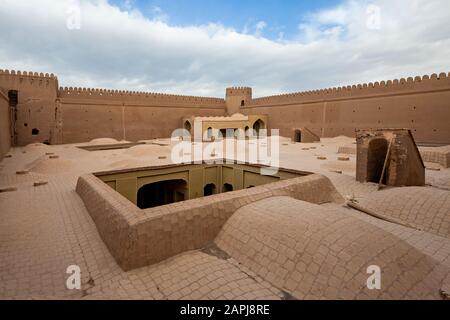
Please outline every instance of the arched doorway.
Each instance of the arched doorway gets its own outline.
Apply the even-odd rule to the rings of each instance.
[[[301,130],[297,129],[296,128],[294,135],[294,142],[301,142],[302,137]]]
[[[187,185],[186,181],[179,179],[174,180],[168,180],[147,184],[143,186],[138,190],[137,197],[137,206],[142,209],[150,208],[185,200],[185,193],[187,189]]]
[[[256,135],[259,136],[260,134],[260,130],[265,128],[264,123],[261,119],[258,119],[253,125],[253,130],[254,130]]]
[[[382,137],[378,139],[374,139],[369,142],[367,154],[367,182],[373,182],[378,183],[380,179],[382,172],[384,164],[385,159],[387,154],[388,145],[388,141]],[[386,176],[385,175],[382,182],[386,182],[385,181]]]
[[[233,191],[233,186],[231,184],[225,183],[222,188],[222,191],[223,193]]]
[[[215,184],[211,183],[204,186],[204,196],[208,196],[218,193],[216,192],[216,188]]]

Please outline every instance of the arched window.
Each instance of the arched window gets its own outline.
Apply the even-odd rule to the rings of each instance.
[[[222,191],[223,193],[233,191],[233,186],[231,184],[225,183],[222,188]]]
[[[204,186],[204,196],[209,196],[215,194],[216,194],[216,188],[215,184],[211,183]]]
[[[243,100],[241,100],[241,107],[244,107],[245,105],[245,101]]]

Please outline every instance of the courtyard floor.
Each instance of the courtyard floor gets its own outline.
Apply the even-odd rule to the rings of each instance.
[[[313,295],[296,295],[255,272],[232,255],[225,258],[212,249],[207,248],[186,252],[157,264],[126,272],[122,271],[99,236],[95,225],[75,189],[78,177],[82,174],[99,171],[170,163],[172,143],[167,139],[145,141],[149,144],[130,148],[90,152],[76,147],[81,144],[47,146],[40,143],[11,149],[7,158],[0,162],[0,189],[9,188],[14,190],[0,193],[0,299],[284,299],[319,298]],[[378,191],[376,184],[355,182],[356,155],[351,152],[354,139],[343,137],[324,139],[318,143],[292,143],[284,137],[280,143],[280,167],[313,172],[327,176],[344,198],[352,200],[386,217],[393,217],[402,223],[393,223],[338,204],[325,204],[320,207],[364,221],[403,241],[433,261],[444,272],[450,273],[450,169],[431,163],[426,171],[427,186],[411,188],[389,188]],[[70,290],[66,289],[67,269],[68,265],[79,265],[82,272],[82,290]],[[391,298],[412,297],[403,292]],[[98,139],[90,144],[111,142],[106,139]],[[340,147],[351,154],[337,154]],[[433,223],[428,225],[425,217],[431,217]],[[341,156],[349,157],[347,161],[337,160]],[[436,298],[437,294],[424,297]],[[440,286],[445,289],[446,281]]]

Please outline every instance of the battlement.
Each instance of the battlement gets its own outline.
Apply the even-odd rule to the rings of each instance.
[[[30,72],[25,71],[7,70],[9,69],[4,70],[0,69],[0,75],[19,76],[34,77],[34,78],[38,77],[40,78],[57,79],[57,77],[52,73],[41,73],[29,71]]]
[[[133,101],[143,103],[171,103],[180,104],[184,103],[204,105],[224,106],[225,100],[220,98],[178,95],[150,92],[136,91],[120,90],[93,88],[69,87],[60,87],[58,91],[58,97],[61,98],[86,99],[99,99],[112,101],[115,100],[128,101],[126,102]]]
[[[372,83],[368,83],[323,89],[268,96],[264,97],[256,98],[251,101],[251,106],[256,106],[270,104],[274,104],[293,103],[307,101],[314,101],[340,99],[349,99],[364,96],[372,96],[408,93],[445,90],[450,88],[450,73],[441,73],[438,75],[434,73],[430,76],[427,75],[397,79]]]
[[[230,87],[226,89],[226,96],[235,96],[240,95],[238,96],[245,95],[252,95],[252,88],[250,87]]]
[[[6,90],[18,90],[22,92],[23,95],[26,91],[27,93],[33,92],[36,97],[37,92],[41,91],[41,97],[51,97],[52,100],[56,95],[56,90],[58,86],[58,79],[54,74],[22,71],[10,70],[4,70],[0,69],[0,87]]]

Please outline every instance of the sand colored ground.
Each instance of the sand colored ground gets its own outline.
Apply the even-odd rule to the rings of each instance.
[[[98,139],[94,139],[88,142],[87,144],[92,145],[103,145],[114,144],[123,143],[127,143],[128,141],[123,140],[119,141],[115,139],[111,138],[96,138]]]
[[[74,168],[74,164],[72,160],[62,159],[57,158],[55,159],[46,158],[34,166],[30,168],[31,171],[44,174],[55,174],[67,172],[73,169]]]
[[[127,155],[138,158],[147,156],[151,157],[166,156],[171,153],[170,152],[170,148],[168,147],[151,144],[147,144],[143,145],[140,145],[134,146],[128,149],[124,152],[124,155]]]
[[[209,248],[186,252],[158,264],[123,273],[100,238],[95,225],[75,190],[76,181],[81,174],[131,166],[157,165],[171,162],[170,155],[165,159],[159,159],[154,153],[132,156],[129,149],[94,151],[90,152],[79,148],[75,145],[33,146],[11,149],[12,158],[5,158],[0,164],[0,187],[14,187],[18,190],[0,194],[0,280],[0,299],[18,298],[133,299],[202,299],[317,298],[331,296],[335,283],[339,288],[345,282],[330,278],[325,287],[320,267],[317,273],[305,272],[302,276],[313,280],[309,291],[302,281],[278,281],[284,271],[276,272],[277,280],[239,260],[240,255],[227,248]],[[375,218],[359,211],[330,204],[319,205],[318,215],[328,214],[329,218],[317,220],[315,208],[299,212],[304,206],[274,199],[259,209],[250,208],[243,216],[262,215],[259,223],[263,224],[285,211],[287,216],[272,222],[272,233],[286,224],[285,230],[296,231],[296,237],[303,239],[302,224],[306,223],[325,236],[322,244],[328,245],[328,253],[333,251],[326,235],[341,235],[347,239],[358,236],[358,230],[353,231],[353,225],[362,227],[372,238],[370,243],[355,241],[374,255],[365,257],[369,262],[380,248],[391,248],[393,260],[385,265],[395,266],[406,272],[413,272],[421,289],[401,278],[385,293],[378,293],[381,298],[439,298],[443,275],[450,270],[450,238],[444,233],[434,232],[432,223],[430,232],[422,228],[413,228]],[[432,186],[418,188],[410,195],[419,194],[413,206],[420,206],[420,210],[406,208],[408,192],[403,196],[403,188],[377,191],[377,184],[356,182],[351,167],[355,160],[352,155],[343,165],[349,167],[340,174],[332,172],[331,166],[336,165],[339,146],[353,143],[351,138],[339,137],[335,139],[324,139],[319,143],[292,143],[286,137],[280,140],[280,167],[316,172],[326,175],[344,197],[354,199],[363,206],[369,198],[377,199],[375,209],[399,208],[400,218],[406,213],[405,217],[433,213],[439,203],[441,207],[436,218],[444,222],[450,211],[447,202],[438,202],[448,198],[449,191],[441,188],[450,184],[450,169],[443,168],[439,171],[426,170],[426,179]],[[78,264],[82,271],[82,290],[68,290],[65,286],[67,266]],[[236,234],[236,239],[255,234],[251,226]],[[305,251],[298,247],[295,253],[298,264],[305,260]],[[266,234],[281,241],[291,241],[280,232]],[[168,139],[158,139],[158,143],[168,144],[164,148],[174,148],[176,144]],[[389,239],[389,243],[372,248],[376,238]],[[363,279],[353,267],[345,273]],[[366,297],[363,291],[353,290],[351,294],[356,297]],[[33,182],[47,180],[47,185],[34,187]],[[58,159],[50,159],[46,153],[58,154]],[[317,160],[316,153],[325,156],[327,160]],[[327,219],[338,219],[335,228]],[[16,174],[16,170],[30,170],[25,174]],[[297,277],[297,273],[292,272],[289,279]],[[62,164],[71,166],[61,171]],[[279,266],[286,266],[275,259]],[[411,264],[416,258],[418,265]],[[237,220],[239,216],[230,218]]]

